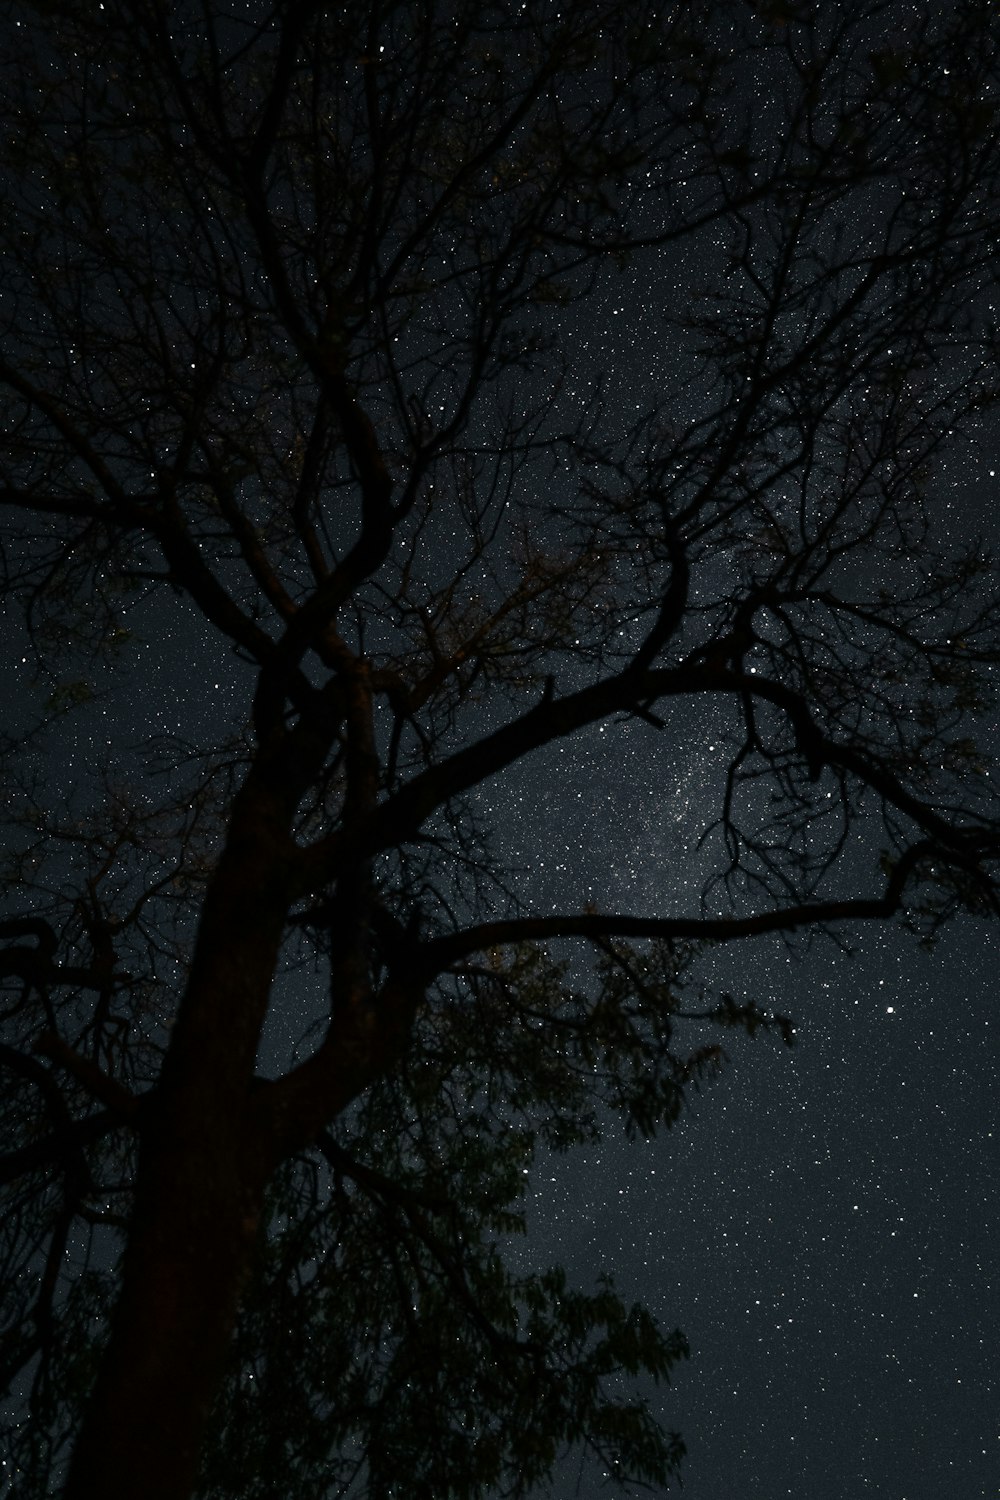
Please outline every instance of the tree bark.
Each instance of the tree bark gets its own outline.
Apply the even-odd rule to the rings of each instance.
[[[273,1167],[258,1129],[250,1129],[250,1102],[259,1036],[279,955],[288,904],[288,837],[280,801],[252,774],[236,800],[227,844],[206,895],[189,979],[153,1100],[143,1113],[134,1210],[123,1267],[122,1288],[108,1344],[71,1463],[65,1500],[187,1500],[195,1483],[206,1422],[219,1386],[252,1253],[265,1189]]]
[[[193,1112],[185,1122],[175,1113],[155,1122],[142,1146],[134,1220],[112,1332],[71,1465],[65,1500],[187,1500],[195,1484],[206,1423],[220,1383],[255,1238],[264,1182],[251,1182],[233,1142],[207,1141]]]

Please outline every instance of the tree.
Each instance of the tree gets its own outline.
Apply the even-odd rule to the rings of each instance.
[[[1000,623],[994,563],[947,504],[939,474],[997,402],[992,304],[998,233],[997,15],[969,2],[918,21],[895,5],[544,3],[200,5],[42,0],[18,9],[6,79],[2,474],[7,598],[20,694],[5,746],[10,815],[3,926],[5,1181],[3,1369],[32,1412],[5,1440],[23,1495],[59,1484],[72,1445],[66,1496],[321,1494],[522,1495],[544,1480],[564,1446],[583,1446],[619,1481],[668,1482],[683,1450],[616,1375],[666,1377],[685,1346],[606,1286],[574,1293],[559,1274],[515,1276],[502,1255],[536,1139],[560,1148],[601,1130],[608,1105],[645,1133],[667,1124],[723,1057],[711,1025],[792,1032],[787,1020],[721,996],[690,1000],[699,944],[896,919],[928,937],[956,910],[993,911],[1000,830],[983,742]],[[645,732],[651,771],[691,731],[692,705],[712,704],[719,730],[703,753],[715,798],[690,868],[656,912],[536,911],[496,832],[511,769],[564,738]],[[634,410],[583,363],[577,336],[622,272],[672,356]],[[219,707],[168,734],[154,704],[157,643],[177,638]],[[284,1056],[265,1032],[294,996],[309,1013]],[[61,777],[53,745],[75,733],[97,740]],[[684,296],[666,297],[662,267],[683,277]]]

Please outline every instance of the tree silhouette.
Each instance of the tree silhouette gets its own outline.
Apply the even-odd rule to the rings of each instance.
[[[4,1438],[20,1494],[82,1496],[527,1495],[576,1447],[619,1484],[668,1482],[684,1450],[619,1375],[666,1378],[685,1346],[604,1284],[587,1294],[505,1259],[533,1149],[593,1138],[610,1108],[647,1134],[669,1123],[724,1057],[711,1027],[792,1029],[759,1006],[689,996],[699,944],[897,919],[927,937],[956,910],[993,911],[1000,831],[983,743],[1000,626],[994,563],[946,502],[939,470],[997,401],[992,303],[998,238],[997,15],[966,2],[920,20],[890,3],[543,3],[198,5],[152,0],[20,4],[5,76],[1,493],[15,703],[5,751],[9,829],[3,936],[3,1371],[29,1411]],[[533,909],[532,882],[508,867],[502,835],[511,772],[567,736],[604,753],[630,725],[648,735],[649,774],[690,737],[700,704],[718,705],[689,865],[655,912]],[[580,339],[623,270],[666,363],[624,399],[625,367],[588,372]],[[173,639],[204,678],[205,720],[167,733],[156,658]],[[279,1066],[264,1029],[297,1013],[301,1032]]]

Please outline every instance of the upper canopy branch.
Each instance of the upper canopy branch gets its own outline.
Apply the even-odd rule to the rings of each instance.
[[[517,917],[482,923],[415,946],[411,958],[414,969],[430,978],[460,963],[468,955],[498,946],[576,937],[599,943],[614,938],[660,939],[682,941],[724,942],[776,933],[791,933],[804,929],[818,930],[836,924],[887,919],[899,911],[903,904],[906,886],[918,866],[935,859],[945,862],[956,857],[935,847],[929,840],[910,846],[895,864],[880,895],[824,901],[805,902],[739,917],[662,918],[593,911]]]
[[[759,674],[704,664],[636,671],[629,669],[559,698],[547,694],[530,711],[421,773],[383,801],[363,826],[349,833],[339,830],[304,849],[300,869],[304,891],[326,879],[344,862],[365,851],[373,853],[411,838],[437,809],[536,750],[622,711],[648,710],[651,703],[687,695],[725,694],[749,701],[768,701],[783,711],[793,729],[794,743],[814,781],[825,767],[845,771],[915,823],[922,833],[946,850],[991,852],[1000,840],[1000,829],[991,824],[953,825],[931,805],[913,794],[885,764],[853,745],[834,740],[819,730],[804,696]]]

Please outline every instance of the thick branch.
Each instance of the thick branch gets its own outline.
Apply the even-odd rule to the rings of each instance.
[[[78,1053],[57,1033],[49,1031],[42,1034],[35,1046],[35,1052],[50,1059],[77,1080],[93,1098],[111,1110],[122,1120],[129,1121],[136,1119],[140,1100],[128,1089],[105,1073],[93,1060]]]
[[[301,865],[306,889],[313,888],[350,860],[392,846],[414,835],[436,809],[541,747],[624,710],[631,711],[662,698],[718,693],[766,700],[785,711],[813,779],[824,766],[849,772],[916,823],[922,833],[947,850],[1000,853],[1000,834],[988,827],[957,828],[908,790],[894,774],[858,750],[826,737],[815,724],[805,700],[783,684],[718,666],[698,665],[636,673],[632,668],[561,698],[546,697],[525,714],[424,772],[383,803],[362,830],[338,832],[310,847]]]
[[[74,1122],[68,1117],[50,1134],[21,1147],[0,1155],[0,1185],[6,1185],[31,1172],[59,1164],[67,1174],[80,1170],[81,1174],[87,1170],[82,1149],[110,1134],[122,1125],[121,1117],[117,1112],[105,1109]]]
[[[741,917],[697,918],[645,918],[629,914],[591,912],[505,919],[478,925],[422,945],[413,956],[413,966],[427,981],[472,953],[498,946],[579,936],[597,943],[610,938],[669,939],[680,941],[728,941],[861,920],[884,920],[894,915],[902,905],[905,886],[916,865],[939,853],[928,841],[911,847],[897,862],[880,896],[804,903]]]

